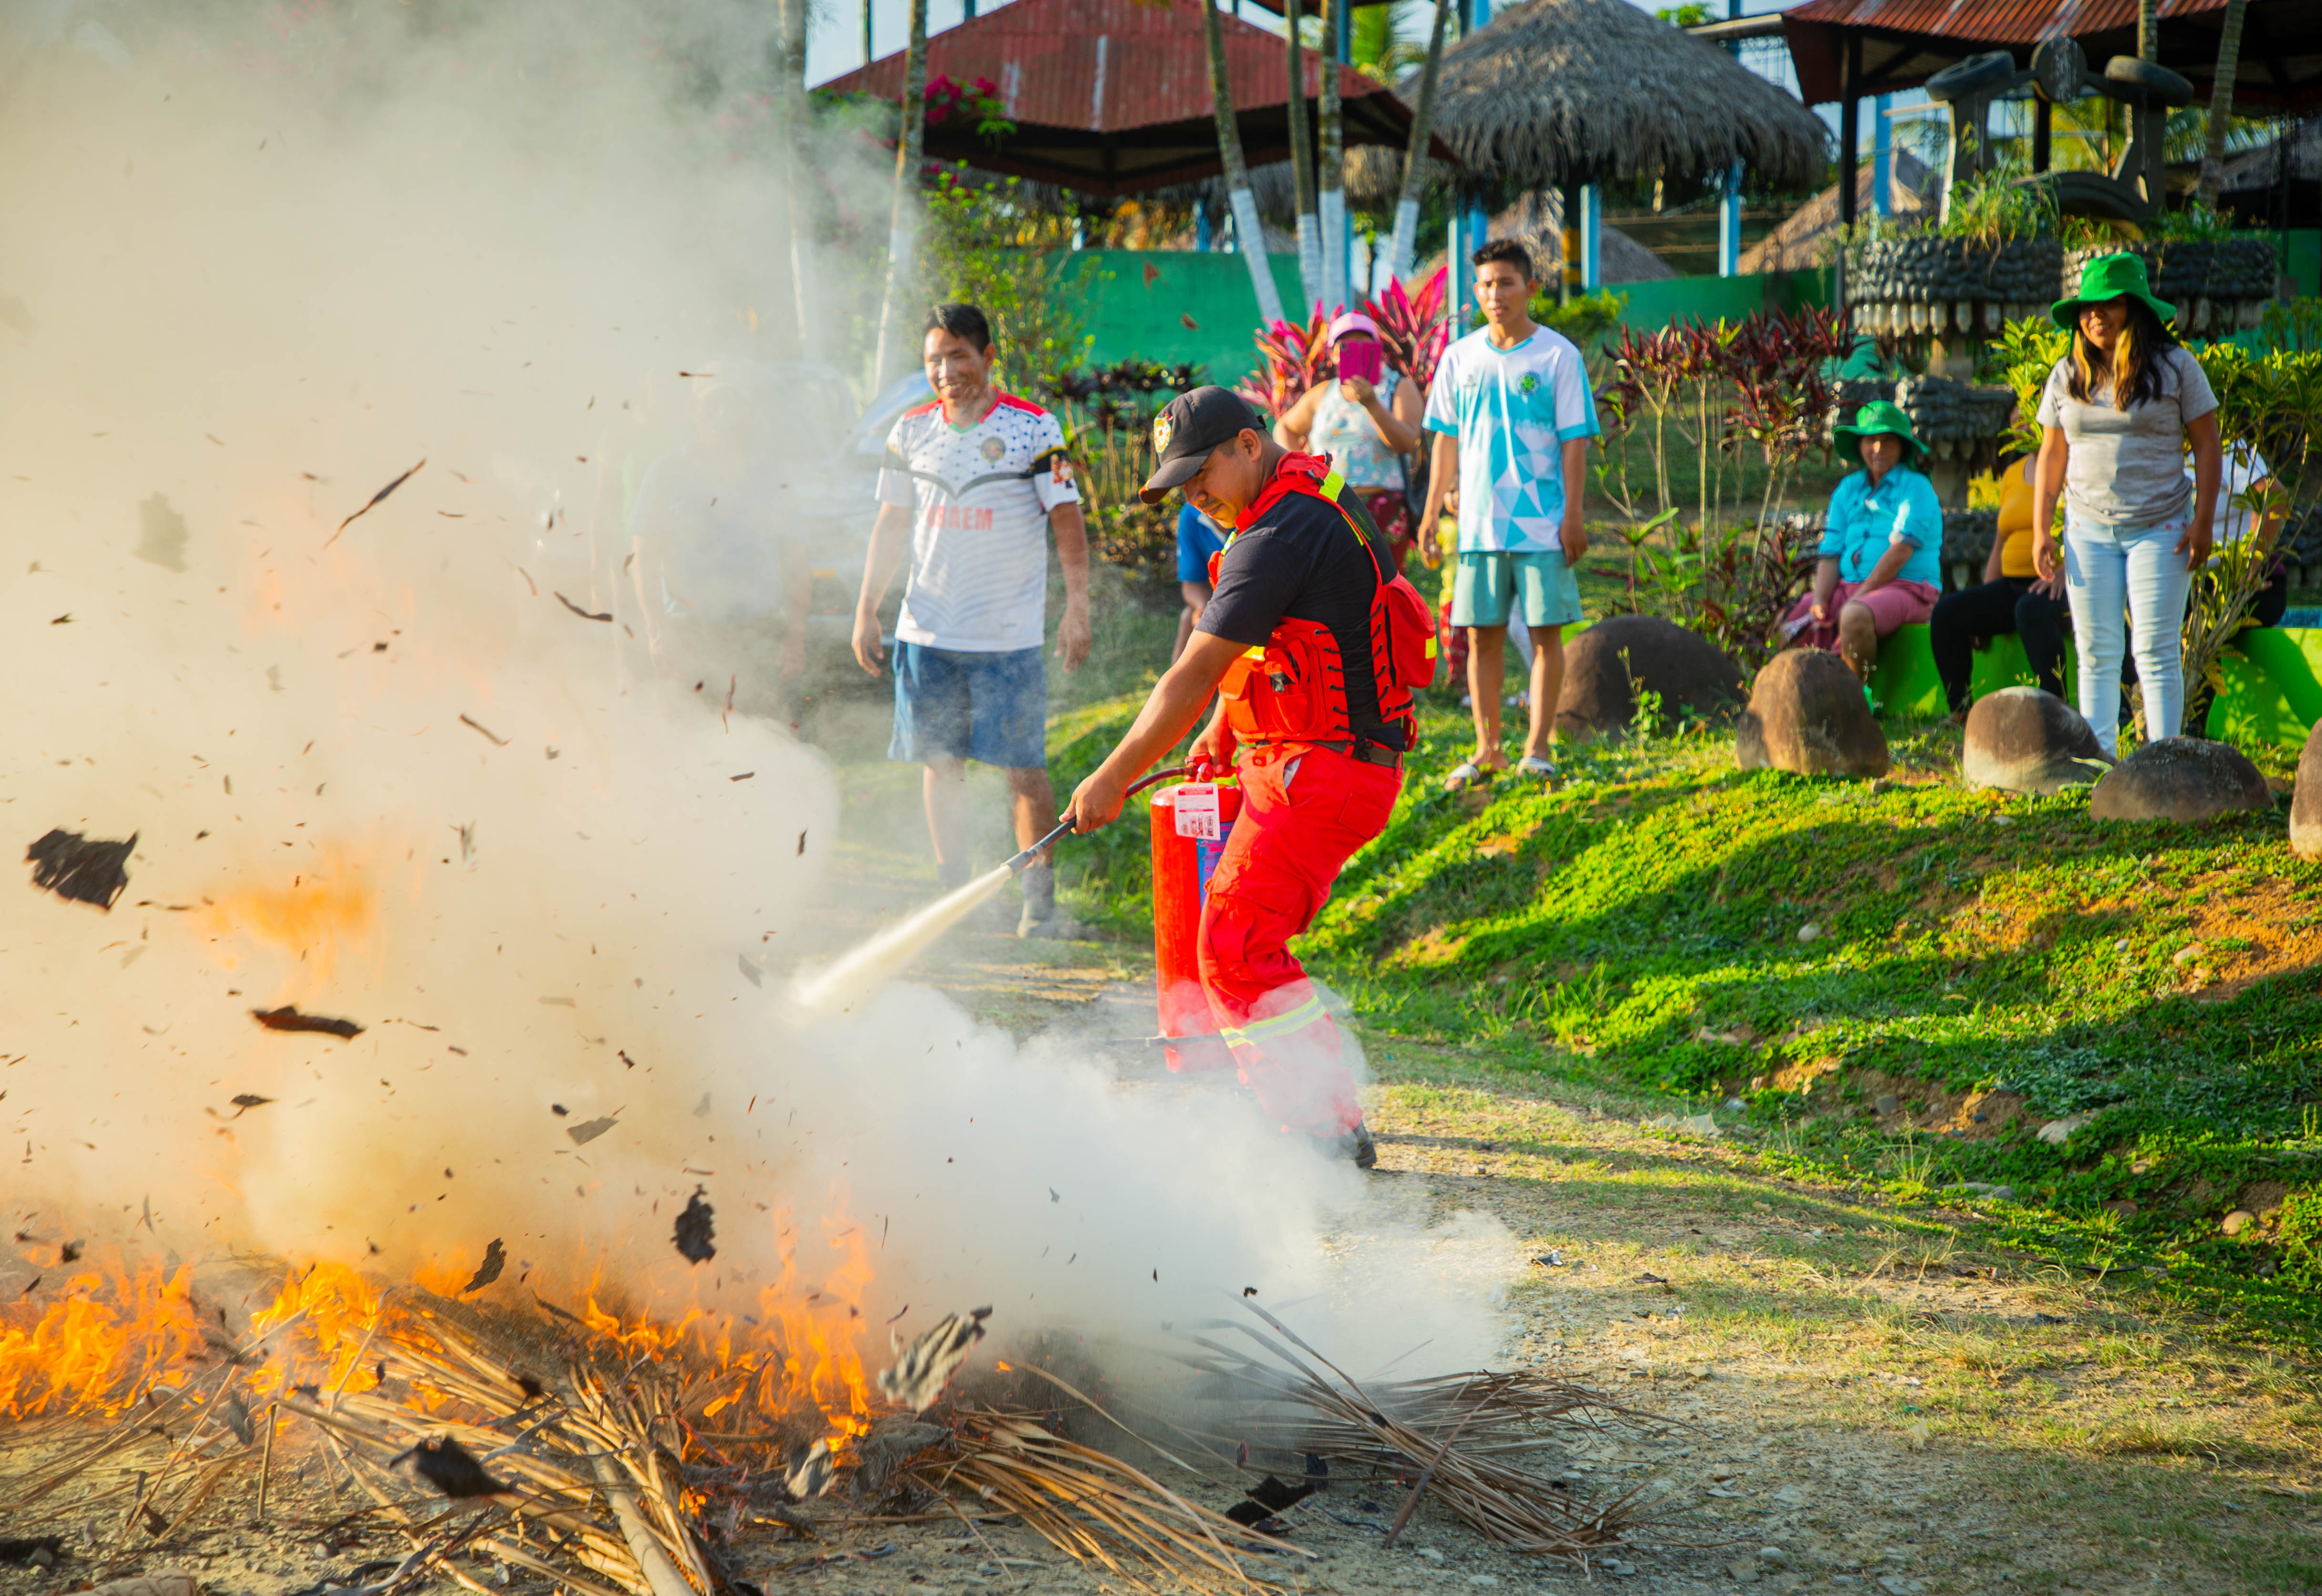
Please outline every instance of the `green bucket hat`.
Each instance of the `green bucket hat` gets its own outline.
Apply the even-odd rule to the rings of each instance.
[[[2135,254],[2122,252],[2095,258],[2085,264],[2077,295],[2053,303],[2051,314],[2057,324],[2069,330],[2075,327],[2083,306],[2132,296],[2145,305],[2165,326],[2173,319],[2177,307],[2152,294],[2145,262]]]
[[[1882,433],[1895,435],[1905,446],[1904,464],[1915,464],[1924,452],[1924,447],[1915,435],[1908,415],[1893,402],[1881,400],[1861,406],[1852,424],[1839,424],[1832,427],[1833,439],[1842,441],[1846,452],[1854,453],[1863,437]]]

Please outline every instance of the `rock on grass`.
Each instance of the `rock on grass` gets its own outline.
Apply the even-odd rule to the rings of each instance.
[[[2305,743],[2297,768],[2289,825],[2289,838],[2291,853],[2302,860],[2322,860],[2322,722],[2317,722]]]
[[[1664,618],[1641,614],[1606,617],[1575,636],[1566,646],[1565,673],[1557,706],[1559,734],[1577,738],[1620,734],[1637,722],[1641,698],[1647,698],[1656,731],[1689,718],[1705,719],[1731,714],[1745,699],[1742,669],[1705,638]]]
[[[1961,775],[1967,787],[2046,796],[2095,781],[2112,763],[2086,722],[2072,707],[2052,694],[2033,687],[2013,687],[1985,695],[1974,703],[1965,725]]]
[[[1802,774],[1874,778],[1886,774],[1891,765],[1886,739],[1868,705],[1860,680],[1833,654],[1820,650],[1795,649],[1776,655],[1759,674],[1736,733],[1736,760],[1741,769],[1775,768]]]
[[[2091,794],[2089,813],[2095,819],[2199,821],[2234,813],[2270,810],[2273,798],[2262,775],[2248,758],[2228,743],[2181,736],[2158,740],[2138,748],[2102,778]]]

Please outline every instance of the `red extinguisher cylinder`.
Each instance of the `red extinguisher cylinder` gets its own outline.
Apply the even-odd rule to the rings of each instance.
[[[1215,1038],[1219,1029],[1200,984],[1198,949],[1202,916],[1208,880],[1226,844],[1242,802],[1237,788],[1221,782],[1217,789],[1220,836],[1213,841],[1179,834],[1175,806],[1179,785],[1156,789],[1149,803],[1158,1034],[1166,1037]],[[1169,1044],[1164,1050],[1168,1068],[1174,1072],[1230,1067],[1230,1056],[1221,1041],[1202,1044]]]

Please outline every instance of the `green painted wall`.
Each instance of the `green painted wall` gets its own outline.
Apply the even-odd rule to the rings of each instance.
[[[1092,359],[1101,364],[1132,357],[1168,363],[1190,361],[1206,365],[1210,379],[1230,386],[1257,365],[1252,338],[1260,316],[1245,260],[1238,254],[1211,251],[1092,250],[1080,252],[1085,265],[1074,290],[1085,331],[1095,338]],[[1268,260],[1285,310],[1299,304],[1301,288],[1296,256],[1279,253]]]
[[[2292,280],[2299,296],[2322,297],[2322,230],[2297,230],[2286,233],[2284,270]]]
[[[1206,365],[1210,378],[1230,385],[1256,367],[1257,358],[1251,341],[1259,316],[1243,259],[1236,254],[1177,251],[1092,250],[1083,252],[1083,275],[1074,292],[1100,364],[1133,356],[1168,363],[1192,361]],[[1679,317],[1737,318],[1761,309],[1787,309],[1830,303],[1831,273],[1818,270],[1731,278],[1684,277],[1610,286],[1627,299],[1625,321],[1641,329],[1659,328]],[[2322,233],[2308,230],[2289,234],[2287,270],[2304,292],[2314,293],[2322,282]],[[1284,307],[1296,307],[1301,293],[1295,257],[1282,253],[1269,261]]]
[[[1086,331],[1095,341],[1091,358],[1099,364],[1133,357],[1167,363],[1192,361],[1206,365],[1211,379],[1231,385],[1257,365],[1252,340],[1259,315],[1245,262],[1236,254],[1177,251],[1090,250],[1081,252],[1082,274],[1073,289]],[[1627,321],[1638,327],[1659,327],[1677,316],[1739,317],[1760,309],[1828,303],[1829,273],[1816,271],[1732,278],[1688,277],[1614,286],[1614,292],[1628,296]],[[1295,256],[1278,253],[1269,262],[1285,309],[1298,306],[1301,291]]]
[[[1830,273],[1826,270],[1725,277],[1689,276],[1608,286],[1609,291],[1626,299],[1623,319],[1630,326],[1642,330],[1659,329],[1679,318],[1737,319],[1762,310],[1789,310],[1803,306],[1827,305],[1830,298]]]

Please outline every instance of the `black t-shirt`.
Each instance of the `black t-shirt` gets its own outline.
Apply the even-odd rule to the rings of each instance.
[[[1370,614],[1380,570],[1339,512],[1311,494],[1286,492],[1251,526],[1238,533],[1220,556],[1214,594],[1202,612],[1196,629],[1245,646],[1261,646],[1284,617],[1317,622],[1330,630],[1339,652],[1352,728],[1364,732],[1382,725],[1370,643]],[[1340,502],[1381,548],[1385,546],[1352,488],[1342,488]]]

